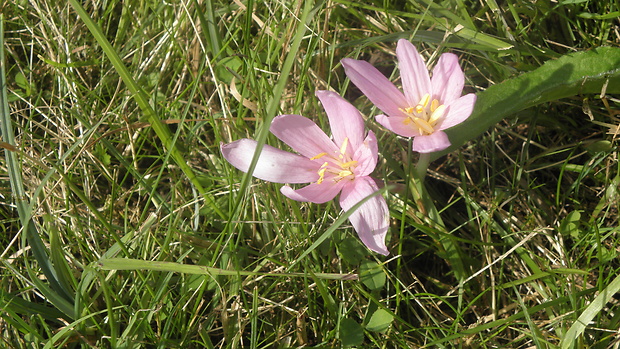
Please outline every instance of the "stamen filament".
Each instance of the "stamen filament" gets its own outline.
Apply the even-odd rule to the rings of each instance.
[[[310,160],[314,160],[319,159],[324,156],[328,154],[326,152],[322,152],[320,153],[315,156],[310,158]]]

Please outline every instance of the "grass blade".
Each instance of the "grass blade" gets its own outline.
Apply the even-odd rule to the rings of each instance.
[[[190,167],[178,148],[169,128],[161,122],[158,116],[149,103],[149,99],[145,91],[138,85],[114,48],[103,33],[100,28],[90,17],[80,3],[76,0],[68,0],[93,35],[129,90],[166,149],[175,162],[202,196],[213,211],[223,219],[227,219],[225,213],[219,209],[211,195],[205,190]]]
[[[577,340],[577,338],[583,334],[587,326],[602,309],[606,303],[610,301],[616,293],[620,292],[620,276],[618,276],[605,288],[604,288],[584,310],[579,317],[566,333],[562,339],[560,345],[560,349],[568,349],[573,347]]]
[[[173,262],[149,261],[133,259],[119,258],[108,258],[102,259],[98,262],[100,267],[106,270],[146,270],[172,272],[176,272],[188,274],[193,274],[215,276],[270,276],[279,277],[283,276],[294,277],[305,277],[309,275],[302,273],[276,273],[258,272],[231,270],[199,265],[190,265]],[[337,280],[353,280],[357,279],[357,274],[313,273],[317,278]]]
[[[15,199],[15,203],[25,234],[27,242],[50,286],[49,288],[35,277],[32,281],[36,282],[37,288],[56,306],[67,315],[72,318],[73,314],[72,306],[67,305],[73,301],[72,291],[65,288],[61,284],[69,284],[68,279],[61,282],[50,258],[48,250],[41,239],[35,223],[32,219],[32,211],[24,188],[20,163],[14,150],[15,138],[8,104],[6,76],[5,70],[3,16],[0,14],[0,132],[4,140],[3,145],[12,194]]]

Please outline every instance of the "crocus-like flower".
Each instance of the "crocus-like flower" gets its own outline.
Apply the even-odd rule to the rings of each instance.
[[[366,133],[362,116],[357,109],[334,92],[324,91],[317,91],[316,95],[320,100],[328,116],[333,137],[331,140],[312,120],[299,115],[282,115],[275,117],[270,127],[270,131],[300,155],[284,151],[268,145],[264,145],[253,174],[257,178],[276,183],[313,183],[296,190],[287,185],[281,187],[281,193],[293,200],[305,202],[324,203],[333,199],[340,193],[340,206],[346,211],[366,197],[379,190],[376,182],[369,176],[377,164],[378,152],[376,137],[372,131]],[[349,219],[362,241],[370,250],[386,255],[388,251],[384,242],[388,227],[389,212],[384,197],[376,194],[350,215]],[[234,142],[221,145],[221,151],[226,160],[241,171],[247,172],[257,144],[253,139],[241,139]]]
[[[376,115],[377,122],[395,133],[405,137],[413,137],[413,150],[422,153],[428,153],[442,150],[451,145],[446,134],[442,131],[462,122],[470,116],[476,99],[474,93],[461,96],[464,83],[464,75],[459,65],[457,56],[447,52],[441,55],[430,77],[423,59],[414,46],[409,41],[402,39],[397,44],[396,53],[398,60],[404,94],[399,91],[389,80],[368,62],[346,58],[342,60],[345,72],[350,79],[375,105],[387,115]]]

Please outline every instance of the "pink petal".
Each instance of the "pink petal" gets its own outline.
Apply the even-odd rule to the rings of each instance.
[[[386,128],[395,133],[404,137],[411,137],[420,135],[419,131],[413,126],[404,124],[403,121],[407,118],[403,117],[389,117],[385,115],[376,115],[376,121]]]
[[[400,39],[397,44],[396,53],[398,60],[399,67],[403,89],[406,97],[409,102],[410,107],[418,104],[424,95],[431,92],[431,82],[427,68],[423,59],[413,44],[404,39]]]
[[[338,151],[338,149],[332,140],[311,120],[305,117],[298,115],[281,115],[274,118],[270,128],[271,132],[297,152],[306,157],[311,158],[323,152],[332,153]]]
[[[443,130],[449,128],[458,124],[462,122],[468,118],[471,114],[476,101],[476,94],[467,94],[457,99],[449,105],[447,112],[444,118],[439,126],[439,130]]]
[[[295,190],[288,186],[284,186],[280,188],[281,193],[292,200],[304,202],[311,202],[321,204],[332,200],[340,192],[346,181],[335,182],[332,180],[325,179],[321,184],[314,183],[299,189]]]
[[[385,200],[380,194],[371,198],[348,217],[362,242],[371,250],[384,255],[390,254],[385,244],[385,239],[389,224],[389,211]],[[340,198],[340,204],[343,210],[347,211],[357,203],[378,190],[378,186],[372,178],[365,176],[363,177],[357,177],[354,181],[348,182],[342,191]]]
[[[464,84],[464,74],[458,63],[458,57],[451,53],[443,53],[433,71],[432,82],[433,99],[438,99],[441,104],[450,104],[455,100],[461,96]]]
[[[442,150],[447,148],[451,144],[446,134],[443,131],[437,130],[435,132],[429,135],[417,136],[413,139],[412,146],[413,151],[421,153],[428,153]]]
[[[401,110],[410,106],[405,97],[385,76],[369,63],[364,61],[345,58],[341,62],[349,79],[361,90],[372,103],[385,113],[391,116],[396,116],[404,114]]]
[[[316,95],[320,100],[327,114],[332,132],[333,137],[336,145],[342,145],[345,138],[348,138],[349,150],[354,150],[361,145],[364,139],[365,132],[364,121],[359,111],[351,104],[336,93],[329,91],[316,91]]]
[[[372,173],[376,166],[378,158],[378,147],[376,138],[375,134],[371,131],[369,131],[367,136],[361,145],[357,149],[352,159],[358,162],[355,172],[355,176],[366,176]]]
[[[264,145],[256,166],[252,175],[257,178],[271,182],[282,183],[306,183],[316,181],[319,177],[318,172],[320,165],[313,161],[299,155],[290,153],[267,145]],[[241,139],[228,144],[220,144],[221,152],[225,159],[235,167],[243,172],[247,172],[256,149],[257,142],[250,139]]]

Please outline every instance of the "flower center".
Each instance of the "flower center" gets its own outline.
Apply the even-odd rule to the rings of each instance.
[[[416,106],[403,109],[399,109],[409,116],[403,120],[403,124],[417,128],[421,135],[429,135],[435,132],[435,124],[444,116],[446,109],[446,105],[440,105],[440,102],[436,99],[431,100],[430,94],[425,94]]]
[[[326,156],[325,162],[321,166],[318,171],[319,177],[316,184],[321,184],[325,179],[326,175],[332,178],[334,182],[338,182],[343,179],[348,179],[353,180],[355,176],[353,172],[358,162],[350,158],[346,151],[348,144],[348,138],[345,138],[339,150],[331,155],[326,152],[322,152],[309,159],[312,160],[320,159]]]

